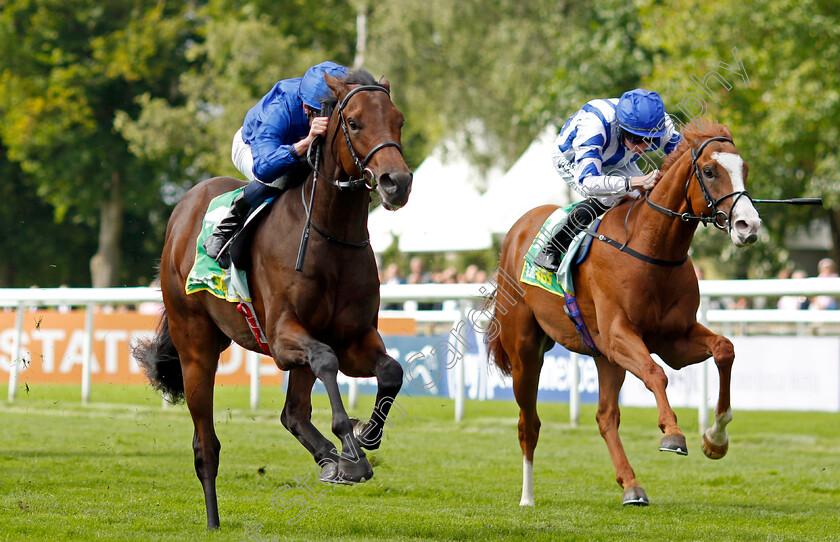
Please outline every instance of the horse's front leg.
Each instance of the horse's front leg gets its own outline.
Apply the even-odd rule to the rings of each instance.
[[[304,328],[291,319],[285,319],[276,325],[277,332],[271,341],[271,349],[275,356],[275,361],[280,369],[291,369],[307,364],[314,375],[323,383],[329,399],[332,413],[332,431],[340,440],[342,447],[338,462],[338,475],[333,481],[353,483],[369,479],[373,476],[373,471],[353,431],[353,426],[344,407],[337,382],[339,363],[335,352],[327,345],[311,337]]]
[[[711,354],[718,369],[720,382],[718,402],[715,411],[715,423],[704,432],[702,447],[704,454],[711,459],[720,459],[727,453],[729,441],[726,427],[733,417],[730,400],[731,371],[734,360],[734,348],[730,340],[723,336],[715,334],[699,323],[695,323],[683,338],[671,344],[668,352],[662,354],[663,360],[670,366],[677,369],[706,360]]]
[[[325,386],[330,402],[332,413],[332,430],[341,442],[342,446],[338,467],[340,481],[353,483],[368,480],[373,476],[373,470],[353,431],[353,426],[344,407],[337,382],[337,375],[339,368],[338,359],[332,349],[321,343],[315,343],[310,348],[310,366],[315,375]]]
[[[322,468],[321,478],[324,482],[336,478],[339,459],[335,446],[317,430],[311,421],[311,392],[316,378],[308,364],[292,369],[289,373],[289,380],[285,404],[281,416],[281,422],[301,443],[313,456],[317,464]]]
[[[683,455],[687,455],[687,447],[685,438],[677,424],[677,417],[670,405],[666,392],[668,379],[663,369],[652,358],[650,352],[641,338],[625,318],[616,318],[609,326],[607,357],[621,367],[629,371],[641,380],[650,391],[654,394],[659,414],[658,426],[664,434],[660,442],[660,451],[670,451]]]
[[[340,354],[342,372],[351,376],[363,377],[372,375],[376,377],[378,386],[375,404],[370,419],[355,425],[354,432],[363,448],[370,450],[378,449],[382,439],[387,417],[401,388],[403,380],[403,370],[400,364],[386,353],[386,349],[378,332],[374,327],[361,340]],[[402,410],[398,403],[396,409]]]

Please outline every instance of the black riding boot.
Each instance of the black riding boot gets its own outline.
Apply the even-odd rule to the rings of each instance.
[[[223,260],[226,261],[224,257],[227,253],[228,244],[232,237],[242,226],[252,207],[245,200],[241,192],[232,202],[229,212],[219,223],[215,228],[211,235],[206,238],[203,245],[208,255],[225,267]]]
[[[610,208],[593,199],[589,199],[576,205],[566,218],[562,226],[557,229],[555,234],[537,254],[534,258],[533,264],[555,273],[559,268],[561,259],[568,249],[573,239],[599,216]]]

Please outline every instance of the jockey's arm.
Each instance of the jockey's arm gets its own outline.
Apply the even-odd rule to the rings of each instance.
[[[298,156],[304,156],[305,152],[295,155],[292,151],[293,146],[288,140],[288,129],[284,130],[274,125],[266,123],[262,125],[259,132],[252,142],[251,149],[254,160],[253,171],[257,179],[269,183],[290,171],[298,162]]]

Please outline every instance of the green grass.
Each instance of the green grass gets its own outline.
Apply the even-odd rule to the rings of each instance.
[[[521,456],[516,436],[517,408],[513,402],[468,402],[465,422],[454,423],[452,401],[403,395],[398,399],[406,416],[395,416],[380,450],[369,454],[377,474],[366,484],[325,488],[310,478],[312,491],[324,493],[316,500],[294,481],[315,473],[311,457],[278,422],[283,396],[279,389],[263,389],[263,409],[250,412],[247,388],[217,387],[216,427],[222,446],[218,491],[222,529],[208,534],[200,485],[194,475],[191,446],[192,424],[184,406],[161,409],[159,397],[145,387],[93,386],[93,405],[81,407],[78,387],[33,385],[15,403],[0,405],[0,540],[177,540],[252,541],[246,528],[260,523],[262,540],[300,540],[837,540],[840,536],[840,414],[773,412],[735,412],[729,456],[717,462],[706,459],[700,451],[696,410],[677,411],[690,442],[688,457],[658,452],[659,433],[654,409],[625,408],[622,412],[622,436],[626,451],[652,504],[645,508],[622,507],[610,457],[594,423],[594,406],[584,405],[581,428],[568,426],[568,405],[541,403],[542,433],[535,460],[535,508],[520,508]],[[288,524],[299,509],[276,510],[271,497],[286,484],[291,488],[277,504],[296,498],[308,508],[298,523]],[[326,397],[316,395],[314,420],[326,435],[330,424]],[[373,398],[363,397],[356,415],[368,415]]]

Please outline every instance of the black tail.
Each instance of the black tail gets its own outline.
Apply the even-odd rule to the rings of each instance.
[[[141,366],[154,388],[165,394],[168,401],[174,404],[185,400],[185,395],[183,377],[178,353],[171,339],[166,311],[161,318],[156,335],[152,338],[139,341],[132,347],[132,354]]]

